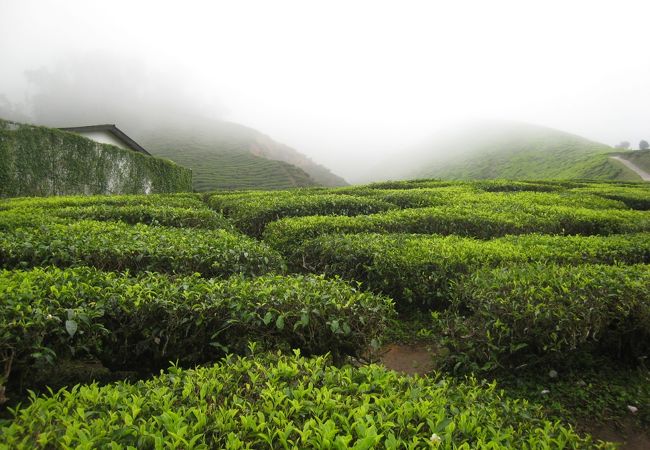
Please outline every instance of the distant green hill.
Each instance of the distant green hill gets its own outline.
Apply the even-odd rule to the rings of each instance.
[[[206,191],[220,189],[281,189],[319,185],[328,186],[342,186],[347,184],[343,179],[333,174],[326,168],[315,163],[304,155],[289,147],[276,142],[256,130],[238,124],[222,121],[198,119],[189,124],[182,125],[174,123],[150,129],[136,129],[127,131],[152,154],[167,158],[193,170],[194,188],[199,191]]]
[[[483,122],[463,129],[437,136],[414,149],[403,152],[398,159],[387,161],[377,169],[375,179],[441,178],[446,179],[485,179],[498,178],[521,179],[574,179],[579,178],[639,181],[637,174],[607,156],[615,151],[609,146],[558,130],[529,124],[509,122]]]

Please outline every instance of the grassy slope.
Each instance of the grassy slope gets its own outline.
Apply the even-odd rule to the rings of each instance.
[[[523,123],[491,122],[465,129],[431,141],[412,152],[414,162],[396,177],[402,178],[427,177],[450,179],[475,179],[498,178],[521,179],[527,178],[542,179],[557,179],[584,178],[639,181],[638,176],[622,165],[607,158],[607,154],[613,151],[611,147],[574,135],[557,130]]]
[[[294,187],[314,186],[318,184],[336,186],[345,185],[345,181],[292,149],[277,143],[255,130],[236,124],[219,121],[197,120],[191,127],[167,126],[147,131],[137,131],[132,133],[138,142],[154,154],[167,158],[193,169],[195,189],[201,191],[220,189],[284,189]]]
[[[634,151],[631,151],[618,154],[621,157],[632,162],[640,168],[646,171],[646,172],[650,172],[650,150],[638,150]]]

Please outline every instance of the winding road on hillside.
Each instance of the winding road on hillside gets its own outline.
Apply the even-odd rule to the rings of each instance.
[[[636,173],[641,177],[643,181],[650,181],[650,173],[647,172],[640,168],[630,161],[617,156],[610,156],[611,159],[617,160]]]

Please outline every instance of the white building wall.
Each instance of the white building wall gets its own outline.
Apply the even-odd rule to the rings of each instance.
[[[130,149],[125,143],[117,138],[111,133],[107,131],[85,131],[81,132],[74,132],[99,143],[102,143],[114,145],[124,149]]]

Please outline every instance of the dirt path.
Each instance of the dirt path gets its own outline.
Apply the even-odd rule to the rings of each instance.
[[[613,425],[593,425],[584,427],[586,431],[590,433],[593,437],[606,441],[618,443],[621,450],[646,450],[650,449],[650,435],[647,430],[640,430],[637,425],[636,428],[631,422],[627,422],[618,427]]]
[[[617,160],[636,173],[641,177],[643,181],[650,181],[650,173],[647,172],[640,168],[630,161],[617,156],[610,156],[611,159]]]

